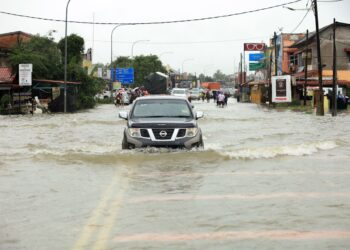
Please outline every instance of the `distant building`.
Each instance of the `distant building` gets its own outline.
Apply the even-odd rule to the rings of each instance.
[[[307,82],[308,86],[318,86],[318,63],[316,36],[315,32],[311,32],[308,39],[305,37],[294,44],[294,45],[290,47],[296,51],[290,55],[290,62],[296,66],[293,72],[291,72],[296,79],[296,83],[301,86],[305,81],[305,70],[307,66]],[[335,41],[336,45],[337,71],[337,81],[339,85],[350,87],[350,24],[344,23],[336,22],[336,37]],[[323,85],[328,86],[332,85],[333,63],[333,23],[320,29],[321,49],[321,62],[323,66],[322,72],[323,78]],[[308,59],[305,65],[306,53]],[[306,44],[308,47],[308,51],[306,51]]]
[[[282,33],[277,36],[276,41],[276,45],[273,38],[270,41],[270,46],[272,55],[271,56],[272,60],[271,69],[271,74],[275,76],[275,58],[277,58],[277,75],[289,74],[294,71],[297,60],[293,57],[294,53],[298,50],[296,48],[290,47],[303,38],[304,38],[305,34],[297,33]],[[277,47],[276,52],[277,50],[277,57],[275,57],[275,46]]]
[[[88,74],[90,74],[94,68],[93,64],[92,63],[92,50],[93,49],[89,48],[86,53],[87,54],[83,54],[83,60],[82,64],[83,68],[87,70]]]
[[[31,39],[32,35],[21,31],[16,31],[14,32],[0,34],[0,67],[8,67],[10,66],[8,60],[9,54],[11,50],[14,46],[18,45],[24,42],[28,42]]]

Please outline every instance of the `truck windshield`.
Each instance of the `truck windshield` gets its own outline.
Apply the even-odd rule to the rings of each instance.
[[[189,106],[185,100],[180,100],[158,99],[154,99],[152,100],[141,100],[136,102],[131,116],[133,118],[137,118],[168,117],[183,117],[188,118],[192,117],[192,113]]]

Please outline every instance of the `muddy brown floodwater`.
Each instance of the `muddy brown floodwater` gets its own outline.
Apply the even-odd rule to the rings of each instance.
[[[118,118],[118,109],[111,105],[102,105],[92,110],[80,113],[25,116],[0,116],[0,249],[34,249],[38,250],[85,249],[319,249],[350,249],[350,116],[347,112],[333,118],[329,115],[322,117],[297,112],[272,110],[252,104],[236,103],[232,98],[227,108],[218,108],[212,103],[194,102],[195,109],[204,111],[205,117],[199,121],[204,135],[205,149],[192,151],[160,149],[121,150],[121,140],[125,121]]]

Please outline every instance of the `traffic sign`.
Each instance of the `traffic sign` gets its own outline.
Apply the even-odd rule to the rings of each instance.
[[[256,70],[265,68],[265,64],[262,62],[258,62],[254,63],[250,62],[249,65],[249,71],[254,71]]]
[[[134,68],[116,68],[115,73],[115,79],[123,84],[130,84],[134,83]]]
[[[32,84],[32,71],[33,65],[31,64],[19,64],[19,85],[22,86],[31,86]]]
[[[249,56],[249,61],[254,61],[258,62],[264,59],[264,54],[262,53],[250,53]]]

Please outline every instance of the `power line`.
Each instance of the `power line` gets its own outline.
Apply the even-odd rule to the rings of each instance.
[[[302,1],[303,0],[295,0],[290,2],[289,2],[257,9],[240,12],[223,15],[208,17],[188,19],[178,20],[163,21],[153,22],[138,22],[134,23],[106,22],[94,22],[80,21],[76,21],[72,20],[66,22],[73,23],[84,24],[107,25],[149,25],[179,23],[191,22],[209,20],[224,18],[241,15],[252,13],[259,12],[284,6]],[[40,20],[58,22],[65,22],[65,20],[40,17],[25,15],[14,13],[7,12],[3,11],[0,11],[0,14],[10,15],[13,16]]]
[[[169,45],[173,44],[178,45],[185,44],[183,45],[190,44],[199,44],[218,43],[226,43],[239,42],[256,39],[262,39],[266,37],[249,37],[251,38],[246,38],[227,40],[216,40],[198,41],[184,41],[166,42],[149,42],[146,44],[160,44],[158,45],[164,44]],[[114,43],[125,44],[130,44],[134,42],[132,41],[114,41]],[[95,42],[111,43],[109,42],[111,41],[103,40],[96,40],[95,38]],[[86,41],[90,41],[92,40],[88,40]]]
[[[304,16],[298,24],[291,32],[292,33],[294,33],[300,26],[303,22],[310,11],[311,9],[311,7],[309,8],[308,9]]]

